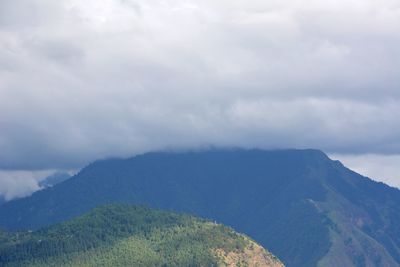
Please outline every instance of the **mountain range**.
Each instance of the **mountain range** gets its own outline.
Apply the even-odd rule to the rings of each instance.
[[[82,169],[78,174],[63,182],[35,193],[29,197],[8,202],[0,206],[0,226],[10,230],[33,230],[79,216],[100,205],[111,203],[145,204],[155,208],[192,214],[225,224],[249,236],[276,255],[287,266],[299,267],[326,266],[400,266],[400,191],[355,173],[318,150],[273,150],[214,149],[202,151],[170,152],[153,152],[126,159],[110,159],[97,161]]]

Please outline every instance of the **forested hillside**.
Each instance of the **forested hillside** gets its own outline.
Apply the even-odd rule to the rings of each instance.
[[[174,213],[127,205],[110,205],[98,208],[85,215],[64,223],[59,224],[33,232],[29,231],[12,233],[0,232],[0,266],[150,266],[267,266],[276,267],[283,266],[274,256],[246,237],[235,232],[230,228],[186,215],[179,215]]]

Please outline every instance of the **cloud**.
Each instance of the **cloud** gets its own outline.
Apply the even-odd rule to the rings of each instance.
[[[320,148],[330,153],[350,154],[400,154],[399,124],[400,106],[399,76],[400,62],[400,2],[388,0],[268,1],[150,0],[146,1],[124,0],[83,1],[71,0],[2,0],[0,7],[0,169],[17,170],[65,169],[78,168],[96,159],[111,156],[126,156],[151,150],[173,147],[193,147],[213,145],[273,148],[282,147],[309,147]]]
[[[39,181],[55,171],[7,171],[0,170],[0,196],[4,197],[6,201],[19,197],[24,197],[29,195],[35,191],[39,190],[40,188],[38,184]]]

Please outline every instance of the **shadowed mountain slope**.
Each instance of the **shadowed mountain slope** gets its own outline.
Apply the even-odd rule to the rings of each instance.
[[[282,150],[274,151],[252,150],[211,150],[199,152],[170,153],[166,152],[144,154],[128,159],[114,159],[95,162],[70,179],[51,188],[38,192],[27,198],[13,201],[0,206],[0,225],[10,229],[33,229],[79,215],[100,204],[115,202],[146,204],[159,208],[190,213],[226,224],[248,235],[277,255],[288,266],[398,266],[400,261],[400,190],[373,181],[347,169],[340,162],[331,160],[319,150]]]
[[[51,187],[57,184],[65,181],[70,178],[71,178],[71,175],[66,172],[57,172],[53,174],[40,181],[39,184],[40,187],[43,188]]]

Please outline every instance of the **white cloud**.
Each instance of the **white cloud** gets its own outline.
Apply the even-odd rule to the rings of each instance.
[[[3,196],[7,201],[18,197],[22,197],[27,196],[36,191],[40,189],[38,182],[47,176],[54,171],[8,171],[0,170],[0,196]]]
[[[49,183],[53,185],[54,181],[54,174],[58,179],[60,175],[68,174],[71,176],[76,174],[78,170],[0,170],[0,198],[8,201],[17,198],[25,197],[30,195],[36,191],[42,189],[40,182],[49,178],[50,179]]]

